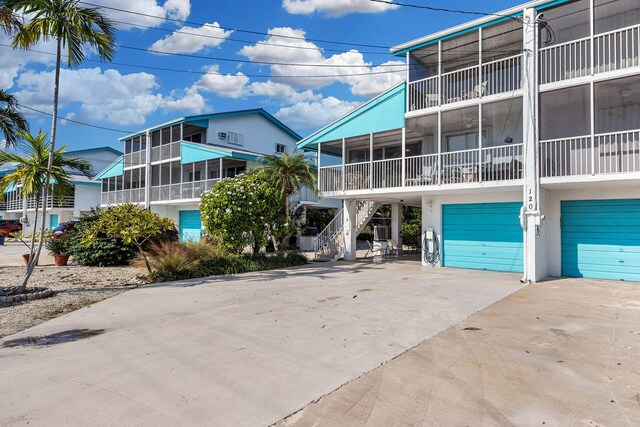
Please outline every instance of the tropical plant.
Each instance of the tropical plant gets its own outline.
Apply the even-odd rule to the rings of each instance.
[[[282,237],[280,246],[282,250],[286,250],[291,228],[290,219],[291,214],[289,204],[290,196],[300,191],[303,186],[307,186],[316,191],[316,172],[303,154],[295,150],[290,156],[287,152],[281,154],[265,156],[261,161],[263,164],[262,170],[264,170],[277,186],[281,194],[282,210],[284,217],[285,234]]]
[[[95,49],[102,60],[110,61],[113,57],[115,44],[115,26],[97,8],[88,8],[79,6],[79,0],[5,0],[4,6],[10,9],[13,14],[19,13],[29,16],[29,22],[20,28],[13,38],[13,48],[29,49],[41,41],[55,40],[56,46],[56,61],[54,83],[52,124],[48,163],[44,182],[48,182],[53,173],[56,141],[59,103],[60,74],[63,48],[65,50],[68,68],[80,65],[84,59],[86,46]],[[43,202],[41,210],[42,219],[46,217],[47,204]],[[49,186],[45,186],[43,192],[43,199],[47,201]],[[43,242],[39,242],[37,254],[41,252]],[[41,235],[45,229],[45,221],[41,223]],[[28,280],[30,273],[25,277]]]
[[[149,273],[152,271],[146,251],[146,246],[152,239],[161,237],[168,231],[175,229],[175,225],[172,219],[160,216],[156,213],[149,210],[138,208],[132,204],[129,203],[105,209],[99,217],[84,231],[83,244],[86,248],[91,247],[104,234],[111,238],[120,239],[125,245],[134,245],[142,257]]]
[[[82,216],[70,232],[69,252],[77,264],[84,266],[98,266],[103,267],[128,265],[138,252],[134,246],[124,244],[121,239],[108,237],[105,233],[100,234],[90,246],[86,247],[82,242],[86,230],[91,227],[94,222],[98,220],[103,211],[99,209],[93,209],[90,215]]]
[[[59,235],[54,235],[46,241],[46,248],[50,255],[64,255],[69,254],[69,236],[65,234],[57,234]]]
[[[5,1],[0,1],[0,29],[7,34],[11,35],[19,31],[22,27],[22,22],[20,19],[12,9],[12,8],[7,6]]]
[[[20,133],[27,132],[28,130],[28,122],[18,109],[18,104],[15,97],[4,90],[0,90],[0,134],[3,135],[6,142],[6,148],[15,148]]]
[[[87,177],[91,177],[91,165],[85,160],[64,154],[66,146],[61,147],[53,152],[49,152],[49,144],[47,140],[47,134],[40,131],[35,137],[28,133],[20,133],[20,137],[25,143],[25,154],[20,154],[0,151],[0,166],[11,162],[16,170],[7,174],[0,179],[0,197],[4,197],[4,192],[9,188],[18,188],[18,197],[34,198],[37,206],[46,206],[47,196],[49,189],[53,198],[62,199],[72,191],[73,186],[69,180],[69,175],[68,171],[75,170]],[[27,269],[19,285],[19,291],[23,292],[39,258],[45,239],[38,239],[37,251],[35,244],[37,235],[46,236],[43,216],[41,233],[32,232],[29,247],[30,254]],[[34,222],[34,229],[38,223],[39,209],[35,208]],[[55,185],[50,184],[55,181]]]
[[[278,189],[264,173],[252,173],[222,180],[213,189],[202,196],[200,206],[205,232],[215,240],[225,252],[241,253],[247,246],[253,245],[254,253],[266,245],[270,236],[279,234],[282,225],[281,216],[278,208],[281,199]]]

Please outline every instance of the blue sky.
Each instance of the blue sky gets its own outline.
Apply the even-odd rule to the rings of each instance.
[[[134,131],[187,115],[262,107],[305,136],[348,112],[359,104],[403,80],[404,72],[394,72],[403,61],[390,55],[388,49],[356,45],[391,46],[471,20],[478,16],[396,7],[364,0],[85,0],[89,3],[128,11],[102,10],[118,24],[118,50],[112,64],[96,62],[96,55],[90,51],[81,67],[63,71],[61,83],[61,117],[123,131]],[[0,46],[0,85],[16,95],[21,104],[46,112],[52,112],[53,72],[54,44],[40,43],[31,53]],[[117,138],[125,134],[61,121],[58,144],[77,149],[107,145],[121,149]],[[512,0],[447,0],[412,0],[414,4],[494,13],[522,2]],[[51,124],[47,116],[25,110],[33,132],[41,128],[49,133]],[[118,64],[173,69],[181,72],[140,68]],[[4,33],[0,38],[1,45],[11,44]],[[264,34],[224,30],[231,27]],[[148,49],[174,53],[170,55],[150,53]],[[338,41],[345,44],[335,44],[310,40]],[[263,62],[298,65],[254,64]],[[247,62],[222,61],[213,57]],[[169,18],[160,20],[146,15]],[[181,55],[208,57],[196,58]]]

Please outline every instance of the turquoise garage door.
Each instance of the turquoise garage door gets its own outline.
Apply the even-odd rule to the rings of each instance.
[[[179,212],[179,226],[180,240],[184,242],[198,242],[202,234],[201,229],[201,212],[198,210],[186,210]]]
[[[443,229],[443,265],[447,267],[453,267],[512,272],[523,272],[523,232],[520,225],[519,218],[521,203],[515,203],[492,203],[443,205],[442,215]]]
[[[640,199],[625,199],[621,200],[561,201],[562,276],[636,281],[640,281]]]

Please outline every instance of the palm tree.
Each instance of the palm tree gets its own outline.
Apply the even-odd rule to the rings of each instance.
[[[101,60],[110,61],[113,57],[115,49],[115,26],[97,9],[78,6],[79,0],[6,0],[5,5],[15,13],[20,13],[29,16],[30,20],[13,38],[13,48],[28,49],[42,40],[46,41],[53,39],[56,43],[56,61],[54,87],[51,139],[45,183],[53,171],[57,130],[59,89],[62,52],[64,48],[67,56],[67,67],[79,66],[85,58],[85,45],[96,49]],[[37,263],[44,240],[40,239],[38,249],[35,257],[30,264]],[[47,200],[49,186],[44,186],[42,199]],[[42,204],[42,217],[46,217],[46,203]],[[40,235],[44,234],[45,225],[43,220]],[[34,266],[30,265],[31,271]]]
[[[18,31],[22,28],[22,24],[21,20],[17,17],[12,8],[7,6],[3,0],[0,4],[0,29],[6,33],[11,35]]]
[[[29,278],[36,264],[37,254],[34,247],[36,233],[35,228],[38,220],[39,204],[46,205],[46,199],[42,198],[45,188],[52,188],[52,197],[62,198],[70,193],[73,186],[69,180],[69,170],[75,170],[91,178],[91,165],[86,161],[73,156],[64,155],[65,146],[60,147],[50,155],[47,134],[40,131],[35,137],[27,132],[20,134],[21,139],[24,140],[26,149],[24,155],[4,151],[0,152],[0,165],[11,164],[16,170],[7,174],[0,181],[0,198],[8,188],[18,188],[18,196],[28,198],[35,198],[34,232],[31,237],[30,254],[27,270],[19,285],[20,291],[24,291]],[[49,160],[53,156],[52,168],[48,168]],[[41,222],[45,223],[43,215]],[[39,238],[40,243],[45,239]],[[53,181],[56,185],[49,185]],[[43,231],[39,235],[43,237]]]
[[[12,95],[5,91],[0,89],[0,133],[3,135],[6,142],[6,148],[15,148],[18,138],[19,133],[28,131],[28,123],[18,109],[18,104],[16,98]]]
[[[285,229],[289,230],[290,213],[289,200],[290,196],[300,191],[302,186],[308,186],[316,191],[316,173],[303,154],[295,150],[290,156],[286,152],[279,155],[267,155],[261,160],[263,164],[263,170],[271,177],[279,188],[283,197],[283,211],[285,219]],[[285,250],[287,246],[290,234],[287,230],[281,242],[281,250]]]

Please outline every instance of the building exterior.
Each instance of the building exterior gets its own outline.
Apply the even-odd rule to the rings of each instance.
[[[197,240],[203,234],[199,208],[200,197],[222,179],[235,176],[258,165],[260,157],[270,154],[295,151],[300,136],[263,109],[245,110],[185,117],[146,129],[120,139],[124,145],[124,154],[99,174],[97,178],[102,180],[102,207],[123,203],[133,203],[176,220],[182,240]],[[305,190],[292,198],[293,205],[324,206],[315,193]],[[335,201],[327,200],[327,206],[337,206]]]
[[[400,204],[421,206],[423,218],[423,265],[522,272],[524,281],[538,281],[550,276],[571,276],[640,281],[640,3],[636,0],[538,0],[397,46],[391,51],[408,62],[407,81],[376,98],[346,116],[302,140],[298,146],[342,157],[338,166],[319,165],[319,185],[322,196],[343,200],[343,210],[316,242],[317,253],[355,258],[355,237],[381,203],[392,203],[392,238],[399,242]]]
[[[63,222],[78,218],[83,214],[89,213],[92,209],[100,206],[101,199],[100,182],[94,179],[87,178],[83,175],[79,175],[77,171],[70,170],[71,182],[74,186],[72,192],[60,200],[49,195],[47,202],[47,215],[44,219],[46,228],[52,228]],[[122,155],[121,152],[110,147],[93,148],[66,152],[68,154],[88,161],[91,165],[93,176]],[[0,216],[4,219],[21,219],[24,214],[24,200],[18,196],[18,189],[14,188],[6,190],[3,200],[0,204]],[[36,206],[35,198],[31,198],[26,201],[28,223],[23,223],[23,232],[31,232],[35,229],[39,230],[40,219],[38,224],[33,223],[34,214]],[[6,164],[0,172],[0,177],[16,169],[12,164]]]

